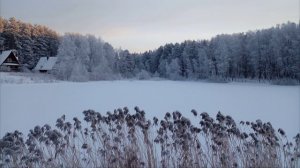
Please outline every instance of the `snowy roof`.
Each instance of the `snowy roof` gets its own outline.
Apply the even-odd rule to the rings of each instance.
[[[57,58],[58,57],[41,57],[36,66],[34,69],[35,70],[52,70],[53,66],[55,65]]]
[[[3,51],[0,55],[0,65],[2,65],[2,64],[10,54],[10,53],[14,51],[15,50],[6,50],[8,51]]]

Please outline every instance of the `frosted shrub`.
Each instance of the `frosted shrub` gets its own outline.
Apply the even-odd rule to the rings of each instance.
[[[146,80],[151,78],[151,76],[147,71],[143,70],[142,70],[135,76],[140,80]]]
[[[224,77],[214,76],[212,76],[207,79],[208,82],[219,83],[227,83],[228,81],[228,79]]]
[[[16,131],[12,133],[7,133],[0,141],[0,167],[117,167],[219,167],[298,167],[300,152],[300,134],[295,135],[293,143],[288,141],[285,132],[281,129],[275,130],[269,122],[265,123],[260,120],[256,120],[255,122],[243,121],[236,123],[232,117],[224,115],[219,111],[214,119],[205,112],[199,114],[195,109],[191,111],[194,117],[198,118],[199,124],[193,125],[190,120],[177,111],[171,113],[167,112],[161,121],[156,116],[151,120],[145,119],[145,112],[137,107],[134,108],[135,114],[130,114],[128,108],[117,109],[112,112],[108,112],[104,115],[98,112],[91,110],[83,111],[84,117],[82,121],[75,117],[72,122],[67,121],[64,115],[56,120],[56,128],[52,128],[48,125],[38,126],[31,130],[26,139],[24,139],[22,133]]]
[[[272,82],[270,83],[277,85],[299,85],[300,83],[300,81],[296,79],[282,78],[284,79],[276,79],[272,80]]]

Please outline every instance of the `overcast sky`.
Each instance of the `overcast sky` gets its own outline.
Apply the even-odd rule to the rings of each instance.
[[[225,33],[245,32],[245,31],[271,27],[279,23],[284,23],[288,21],[299,22],[299,0],[0,0],[1,17],[7,18],[14,17],[23,21],[32,23],[45,25],[55,30],[61,34],[65,32],[76,32],[84,34],[93,34],[112,44],[116,48],[128,49],[132,52],[140,52],[151,49],[154,49],[166,43],[175,42],[181,42],[188,39],[194,40],[203,39],[208,39],[218,34]]]

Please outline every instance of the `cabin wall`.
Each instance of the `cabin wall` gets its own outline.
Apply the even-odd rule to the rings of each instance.
[[[0,67],[0,71],[5,72],[16,72],[20,71],[20,70],[19,66],[14,66],[10,65],[10,66],[5,65],[1,65]]]

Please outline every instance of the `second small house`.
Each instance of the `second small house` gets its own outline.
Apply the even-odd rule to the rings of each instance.
[[[42,72],[43,73],[48,72],[52,70],[53,70],[53,68],[57,60],[57,57],[41,57],[34,69],[36,71]]]

